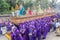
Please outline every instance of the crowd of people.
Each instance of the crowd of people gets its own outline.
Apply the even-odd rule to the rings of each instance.
[[[0,33],[5,34],[6,32],[10,32],[10,35],[11,35],[11,40],[42,40],[42,39],[46,39],[46,36],[47,36],[48,32],[50,32],[50,30],[52,27],[51,27],[51,21],[52,21],[52,19],[57,18],[57,16],[54,15],[54,16],[44,17],[44,18],[41,18],[41,19],[39,18],[39,19],[31,20],[27,22],[26,20],[24,23],[20,23],[18,25],[11,23],[10,21],[7,21],[7,22],[1,23],[0,25],[1,25],[1,28],[2,30],[0,30],[1,31]],[[7,31],[3,31],[3,29],[5,29],[6,28]],[[3,25],[1,25],[1,24],[3,24]],[[2,26],[4,26],[2,27]]]
[[[60,19],[58,18],[57,20],[56,18],[52,20],[52,25],[53,31],[55,31],[57,36],[59,36],[60,34]]]

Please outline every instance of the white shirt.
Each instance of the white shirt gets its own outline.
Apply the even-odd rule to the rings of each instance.
[[[59,27],[60,25],[60,23],[58,21],[56,24],[56,27]]]
[[[5,27],[1,27],[2,34],[5,34],[7,31],[6,25]]]
[[[15,14],[16,13],[12,12],[12,16],[15,16]]]

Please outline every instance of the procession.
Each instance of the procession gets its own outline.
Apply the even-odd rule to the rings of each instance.
[[[51,7],[52,6],[52,4],[51,5],[48,5],[48,4],[43,4],[46,5],[46,9],[45,6],[41,5],[42,4],[42,1],[41,2],[38,0],[38,1],[34,1],[34,3],[32,1],[29,1],[29,2],[31,2],[31,4],[27,4],[27,6],[25,5],[25,1],[23,3],[20,3],[18,4],[17,2],[14,6],[13,1],[12,1],[12,4],[11,4],[12,6],[10,7],[10,14],[12,15],[10,16],[7,19],[6,18],[4,19],[4,17],[3,18],[0,18],[0,38],[1,36],[5,36],[7,38],[7,40],[46,40],[47,39],[47,36],[50,33],[54,32],[56,37],[60,37],[60,12],[57,12],[53,7],[55,7],[56,8],[56,6],[53,5],[53,7]],[[35,2],[38,2],[36,4],[34,4]],[[44,3],[46,2],[47,3],[47,1],[44,1]],[[26,1],[26,3],[28,3],[28,1]],[[2,38],[1,40],[3,40]],[[31,5],[29,6],[29,5]],[[3,2],[3,1],[2,1]],[[9,2],[10,2],[10,1]],[[19,2],[19,1],[18,1]],[[21,2],[21,1],[20,1]],[[49,2],[48,3],[49,3]],[[37,4],[37,5],[36,4]],[[7,6],[6,6],[7,7]],[[6,19],[6,20],[5,19]]]

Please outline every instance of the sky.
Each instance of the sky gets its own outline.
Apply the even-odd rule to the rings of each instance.
[[[59,4],[60,0],[57,0],[57,4],[58,2]]]
[[[60,0],[55,0],[56,3],[59,3],[60,1]],[[48,0],[51,2],[52,2],[52,0]]]

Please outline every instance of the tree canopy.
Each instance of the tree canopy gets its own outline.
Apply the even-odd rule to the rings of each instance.
[[[22,3],[24,6],[26,10],[28,6],[29,7],[36,6],[36,7],[40,4],[42,9],[44,9],[48,7],[49,6],[53,7],[57,4],[55,4],[55,0],[54,0],[50,2],[48,1],[50,0],[0,0],[0,12],[2,12],[6,10],[10,10],[10,9],[13,5],[14,9],[16,4],[20,5]],[[39,4],[39,2],[40,2],[40,3]]]

